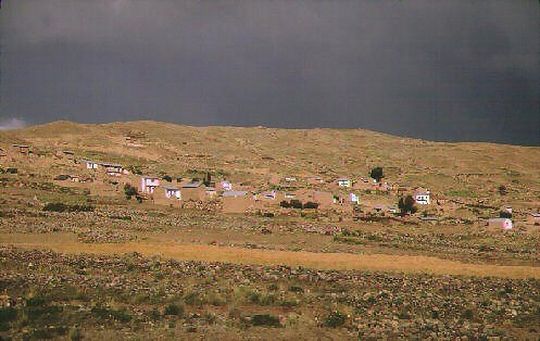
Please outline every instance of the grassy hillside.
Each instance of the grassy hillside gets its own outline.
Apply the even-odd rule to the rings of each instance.
[[[209,170],[218,174],[224,174],[236,181],[245,181],[262,186],[273,174],[281,176],[290,175],[300,176],[319,175],[329,181],[338,176],[366,177],[370,169],[375,166],[383,166],[388,180],[404,186],[424,186],[441,195],[473,199],[492,198],[497,195],[499,185],[505,185],[510,192],[507,198],[519,201],[538,202],[540,194],[540,147],[527,147],[486,143],[444,143],[397,137],[360,129],[279,129],[260,127],[243,128],[239,127],[195,127],[150,121],[118,122],[107,124],[80,124],[64,121],[0,133],[0,146],[6,148],[13,142],[29,143],[34,149],[46,152],[68,149],[76,152],[78,156],[139,165],[148,173],[162,172],[177,175]],[[126,136],[132,136],[133,140],[126,142]]]

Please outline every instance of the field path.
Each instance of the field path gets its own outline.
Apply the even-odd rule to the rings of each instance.
[[[118,243],[102,243],[90,244],[78,242],[73,235],[55,234],[30,235],[26,234],[2,234],[0,238],[0,245],[8,245],[28,249],[47,249],[62,253],[75,254],[80,254],[84,253],[110,255],[137,252],[147,256],[157,255],[178,260],[190,260],[212,262],[220,262],[244,264],[302,266],[307,268],[341,270],[359,270],[382,271],[412,273],[426,273],[442,275],[488,276],[510,278],[533,278],[540,279],[540,267],[526,266],[513,266],[465,263],[433,257],[421,256],[375,254],[323,253],[252,249],[192,244],[168,243],[149,241]]]

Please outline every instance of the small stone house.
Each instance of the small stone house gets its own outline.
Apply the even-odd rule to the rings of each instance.
[[[82,160],[82,161],[87,169],[94,169],[94,170],[99,168],[99,163],[89,160]]]
[[[202,181],[196,180],[197,181],[192,181],[185,184],[181,187],[182,193],[182,197],[184,201],[202,201],[206,199],[206,189]]]
[[[430,196],[430,191],[426,189],[422,188],[417,188],[414,192],[413,197],[416,203],[420,205],[428,205],[431,203]]]
[[[501,229],[505,230],[509,230],[513,228],[513,224],[511,219],[507,218],[493,218],[488,220],[488,227],[493,228]]]
[[[340,187],[352,187],[352,180],[348,178],[340,178],[336,180],[337,185]]]
[[[143,193],[152,194],[159,185],[160,187],[160,180],[158,177],[152,176],[143,176],[141,177],[140,186],[140,191]]]
[[[13,144],[13,147],[18,150],[21,154],[28,155],[30,152],[30,146],[21,144]]]
[[[167,185],[163,186],[165,193],[165,197],[168,199],[175,199],[180,200],[182,199],[181,192],[179,188],[175,186],[170,186]]]
[[[124,169],[122,165],[113,163],[101,163],[101,167],[102,166],[105,168],[107,175],[112,176],[121,176],[123,173],[124,175]]]

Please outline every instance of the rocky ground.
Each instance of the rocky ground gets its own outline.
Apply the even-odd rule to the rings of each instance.
[[[352,338],[485,339],[529,338],[537,339],[540,333],[540,281],[526,280],[395,274],[343,271],[320,271],[301,268],[233,265],[217,263],[180,262],[156,258],[145,258],[137,254],[113,257],[82,255],[73,256],[44,251],[31,251],[2,247],[0,251],[0,334],[2,339],[94,338],[106,335],[118,338],[153,337],[172,338],[220,335],[224,339],[248,336],[265,339],[298,336],[305,338],[324,337],[339,339]]]

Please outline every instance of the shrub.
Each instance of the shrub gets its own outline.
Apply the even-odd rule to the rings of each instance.
[[[63,174],[56,176],[54,179],[54,180],[63,181],[70,179],[70,176],[68,175],[64,175]]]
[[[280,322],[278,317],[268,314],[257,314],[251,316],[251,321],[252,325],[257,326],[279,327],[281,326]]]
[[[17,312],[15,308],[10,307],[6,307],[4,308],[0,308],[0,321],[5,322],[11,321],[15,320],[17,316]]]
[[[344,324],[346,320],[346,316],[342,313],[338,311],[334,311],[327,316],[324,321],[324,325],[327,327],[334,328],[344,325]]]
[[[56,212],[93,212],[95,208],[93,206],[85,205],[77,205],[79,204],[72,205],[61,203],[48,203],[44,206],[43,211]]]
[[[165,175],[161,178],[164,180],[168,182],[172,182],[172,177],[168,175]]]
[[[284,208],[290,208],[291,206],[289,202],[284,200],[280,202],[280,206]]]
[[[70,340],[74,341],[78,341],[83,339],[83,337],[80,329],[76,327],[75,327],[70,330],[69,335]]]
[[[303,293],[304,291],[304,289],[302,287],[294,285],[293,285],[289,287],[289,291],[299,293]]]
[[[498,187],[498,191],[500,195],[504,195],[508,194],[508,191],[506,186],[505,185],[501,185]]]
[[[133,174],[138,175],[142,175],[142,171],[140,166],[135,165],[131,165],[126,168],[126,169]]]
[[[131,197],[139,195],[138,194],[138,189],[133,186],[129,184],[125,184],[124,187],[124,191],[126,198],[126,199],[130,200],[131,198]]]
[[[164,310],[164,315],[168,315],[181,316],[184,314],[184,307],[181,305],[175,303],[171,303],[167,305]]]
[[[101,307],[98,306],[91,309],[92,314],[97,318],[105,320],[111,319],[114,320],[121,322],[129,322],[132,318],[127,311],[123,310],[118,310]]]
[[[303,208],[308,209],[317,209],[319,205],[320,204],[313,202],[310,201],[306,202],[303,206]]]
[[[302,209],[303,207],[302,202],[296,199],[294,199],[290,201],[290,204],[292,208],[298,209]]]
[[[473,311],[470,309],[466,309],[463,313],[463,318],[470,320],[473,319],[474,315]]]
[[[511,219],[512,217],[512,213],[505,211],[500,211],[499,215],[501,219],[502,218],[506,218]]]
[[[7,168],[5,172],[9,174],[16,174],[18,173],[18,169],[17,168],[9,167],[11,168]]]

